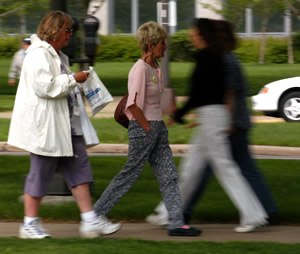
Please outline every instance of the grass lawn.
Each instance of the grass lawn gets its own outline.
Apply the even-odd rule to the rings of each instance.
[[[290,146],[293,147],[300,147],[299,130],[299,123],[285,123],[258,123],[253,126],[251,133],[251,138],[250,140],[252,144],[261,145]],[[127,129],[124,128],[115,122],[115,120],[111,118],[105,118],[101,119],[92,119],[93,124],[96,129],[101,142],[102,143],[128,143]],[[169,140],[171,144],[185,144],[189,143],[190,136],[194,129],[187,128],[183,125],[175,125],[169,128]],[[10,119],[0,119],[0,141],[6,141],[8,134]]]
[[[243,64],[245,74],[249,82],[249,95],[254,95],[259,91],[261,87],[270,82],[281,79],[300,75],[299,74],[300,64],[268,64],[264,65],[252,64]],[[100,78],[114,96],[123,95],[127,89],[127,82],[128,72],[134,63],[104,62],[100,63],[96,63],[94,67]],[[176,92],[176,95],[186,95],[186,88],[188,84],[189,77],[193,67],[193,63],[186,63],[170,62],[170,79],[171,86],[175,88]],[[15,95],[16,91],[16,87],[11,87],[7,85],[7,77],[11,59],[0,59],[0,95]],[[75,72],[80,70],[76,64],[71,67]]]
[[[152,253],[161,254],[173,254],[177,253],[194,254],[235,254],[239,253],[256,254],[275,254],[279,253],[290,254],[300,253],[300,244],[261,243],[245,242],[237,242],[219,243],[203,241],[191,242],[159,241],[147,241],[131,239],[120,240],[102,239],[56,239],[34,240],[10,239],[2,238],[0,244],[1,254],[28,254],[72,254],[76,253],[89,254],[103,253],[108,254],[148,254]]]
[[[299,197],[300,189],[299,185],[300,177],[300,165],[299,161],[285,160],[258,160],[259,167],[261,168],[270,187],[279,208],[283,223],[300,223],[300,214]],[[148,164],[147,164],[139,179],[129,191],[109,213],[108,217],[118,220],[144,220],[147,215],[150,214],[161,199],[158,183]],[[23,177],[28,173],[29,165],[29,157],[25,156],[0,156],[0,219],[21,219],[23,216],[23,204],[18,202],[18,197],[23,193]],[[194,213],[193,220],[200,223],[205,222],[238,223],[238,214],[236,209],[226,195],[214,178],[209,184],[203,197],[196,208]],[[92,165],[94,177],[94,190],[92,195],[95,202],[114,176],[115,176],[126,162],[126,157],[121,156],[113,157],[106,156],[104,157],[90,157],[90,161]],[[43,219],[60,220],[71,220],[79,221],[79,212],[77,206],[73,203],[56,206],[42,204],[40,215]],[[176,157],[174,162],[179,163],[180,158]]]

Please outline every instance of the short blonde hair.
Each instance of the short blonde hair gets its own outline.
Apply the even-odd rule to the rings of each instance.
[[[39,25],[37,30],[37,34],[40,39],[44,41],[49,42],[50,40],[55,41],[57,36],[59,33],[61,28],[66,24],[70,25],[70,27],[73,23],[73,19],[68,14],[61,11],[56,10],[52,10],[47,13],[42,20]]]
[[[136,36],[140,47],[143,52],[147,52],[148,50],[148,44],[150,43],[154,45],[158,44],[160,40],[164,40],[166,39],[168,35],[166,30],[165,30],[163,26],[153,21],[149,21],[141,25],[138,30]]]

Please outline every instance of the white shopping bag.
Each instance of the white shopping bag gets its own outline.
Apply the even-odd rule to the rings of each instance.
[[[93,68],[90,65],[88,73],[89,72],[90,73],[88,78],[87,81],[82,84],[82,87],[85,95],[88,101],[89,106],[91,107],[92,113],[93,116],[101,110],[108,104],[112,101],[113,101],[113,98],[96,73]]]
[[[80,91],[77,86],[76,88],[75,86],[75,91],[79,106],[80,114],[80,118],[81,126],[85,142],[86,146],[89,148],[94,146],[100,143],[97,133],[94,128],[91,122],[85,109],[83,101],[81,95]]]

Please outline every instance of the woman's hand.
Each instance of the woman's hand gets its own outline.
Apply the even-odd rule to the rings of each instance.
[[[75,77],[76,82],[81,83],[85,82],[88,78],[89,74],[89,72],[79,72],[74,74],[74,79]]]
[[[150,124],[148,120],[146,118],[142,110],[135,104],[132,105],[127,108],[131,111],[131,112],[141,127],[147,132],[151,131],[150,130]]]

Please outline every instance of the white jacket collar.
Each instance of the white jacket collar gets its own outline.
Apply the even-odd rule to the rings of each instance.
[[[30,53],[29,52],[34,50],[38,48],[43,48],[45,49],[54,56],[59,57],[57,52],[55,50],[48,42],[44,41],[41,40],[37,35],[38,34],[34,34],[30,37],[31,43],[31,44],[26,51],[26,54]]]

